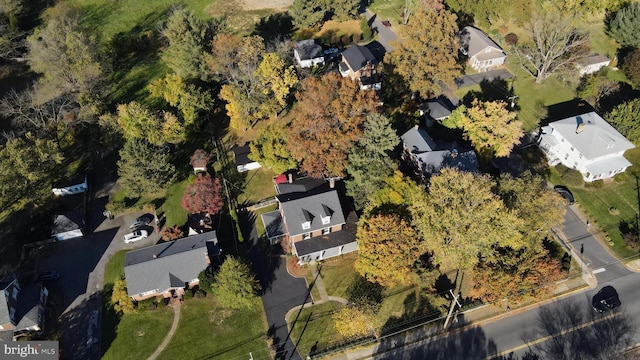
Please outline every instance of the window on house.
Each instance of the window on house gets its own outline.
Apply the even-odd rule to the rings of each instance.
[[[330,223],[330,216],[324,216],[326,217],[322,217],[322,224],[325,225],[326,225]]]
[[[327,228],[322,229],[322,234],[325,235],[329,234],[331,231],[331,230],[329,227]]]
[[[580,152],[579,157],[581,160],[583,157],[583,156]]]
[[[309,221],[307,221],[302,223],[302,227],[305,231],[306,230],[310,229],[311,222]]]
[[[565,160],[567,160],[569,156],[569,155],[567,152],[565,155]]]
[[[139,296],[142,297],[152,294],[156,293],[159,290],[155,289],[157,290],[152,290],[140,293]]]
[[[311,234],[310,232],[308,233],[304,233],[303,236],[303,240],[306,240],[311,238]]]
[[[574,147],[571,147],[570,150],[571,151],[573,152],[574,151]]]
[[[564,142],[566,140],[563,138],[561,138],[561,142]]]

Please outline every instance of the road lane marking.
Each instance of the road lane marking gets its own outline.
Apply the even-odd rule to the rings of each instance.
[[[600,268],[592,271],[593,274],[597,274],[603,272],[607,271],[606,270],[605,268]]]
[[[489,360],[498,358],[532,346],[550,339],[567,334],[574,331],[579,330],[592,325],[606,320],[617,316],[622,315],[622,311],[617,313],[611,314],[603,317],[571,328],[560,332],[556,334],[550,335],[544,337],[521,345],[501,352],[497,354],[486,357],[482,360]]]

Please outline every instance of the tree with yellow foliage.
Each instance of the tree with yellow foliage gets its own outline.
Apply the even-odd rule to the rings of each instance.
[[[362,303],[360,304],[351,304],[335,312],[332,316],[336,330],[342,336],[346,338],[351,338],[376,335],[379,330],[379,325],[376,316],[376,311],[375,307],[369,304]]]

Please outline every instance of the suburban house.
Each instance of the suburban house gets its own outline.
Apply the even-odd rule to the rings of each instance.
[[[192,288],[199,283],[198,276],[200,272],[204,270],[212,263],[219,263],[221,253],[215,231],[212,231],[168,242],[131,251],[126,253],[124,268],[128,294],[134,301],[140,301],[148,298],[161,296],[167,298],[183,295],[185,290]]]
[[[477,157],[474,151],[463,149],[455,142],[448,142],[436,143],[425,130],[420,128],[417,125],[401,135],[403,146],[403,160],[408,161],[415,167],[419,175],[425,180],[445,167],[454,168],[464,171],[474,172],[478,172],[478,162]]]
[[[84,193],[88,188],[87,183],[87,179],[86,175],[78,175],[74,177],[61,182],[55,183],[52,188],[53,193],[57,196],[65,196],[79,194]]]
[[[503,65],[506,59],[506,55],[501,47],[491,40],[488,35],[481,30],[471,26],[465,26],[459,34],[459,38],[461,47],[461,52],[468,57],[468,63],[476,70],[480,72],[490,70],[499,66]]]
[[[355,251],[358,249],[355,234],[357,217],[354,211],[345,208],[346,201],[342,200],[337,190],[327,186],[327,182],[321,179],[303,178],[294,180],[289,177],[290,181],[277,184],[278,192],[278,209],[261,215],[266,234],[272,244],[281,242],[285,248],[290,247],[291,252],[297,257],[300,264],[326,259]]]
[[[325,64],[324,54],[322,48],[319,44],[316,44],[314,39],[309,39],[300,41],[294,43],[294,56],[297,63],[301,68],[309,68],[317,65],[321,66]]]
[[[238,172],[244,172],[260,168],[261,166],[257,161],[251,160],[248,156],[250,153],[250,148],[247,144],[243,146],[236,146],[232,148],[234,155],[235,162],[236,166]]]
[[[57,211],[53,217],[51,232],[51,236],[60,241],[68,240],[73,238],[82,237],[85,226],[85,210],[84,203],[85,197],[81,194],[77,194],[75,195],[65,195],[64,197],[57,200]]]
[[[430,99],[423,102],[418,106],[419,111],[421,116],[423,116],[427,127],[430,127],[434,125],[436,121],[441,121],[448,118],[456,107],[449,99],[444,96],[439,97],[434,99]]]
[[[362,90],[381,90],[381,78],[377,71],[378,60],[368,48],[362,46],[354,45],[349,47],[342,52],[342,60],[339,65],[340,74],[344,77],[348,77],[353,80],[359,82],[360,88]]]
[[[16,340],[18,337],[40,331],[44,329],[45,307],[48,295],[48,290],[40,283],[31,284],[25,287],[21,287],[16,277],[10,277],[0,281],[0,321],[0,338],[7,340]]]
[[[623,155],[625,151],[636,147],[594,111],[584,114],[570,117],[553,122],[541,128],[541,133],[538,140],[538,146],[546,155],[551,166],[561,163],[567,167],[578,170],[582,175],[585,181],[590,182],[597,180],[610,178],[625,171],[631,164]]]
[[[597,72],[602,68],[610,64],[611,60],[605,56],[600,54],[593,54],[588,56],[583,59],[577,64],[580,74],[581,75],[591,74]]]

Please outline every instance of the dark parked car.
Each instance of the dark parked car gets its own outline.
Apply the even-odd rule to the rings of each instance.
[[[594,310],[601,313],[608,310],[615,308],[621,305],[621,301],[619,299],[617,291],[611,286],[605,286],[592,298],[592,303]]]
[[[555,185],[557,186],[554,186],[554,190],[566,200],[567,200],[569,205],[573,205],[574,203],[574,198],[572,194],[569,190],[569,189],[564,186],[559,185]]]
[[[146,226],[153,220],[153,216],[150,214],[145,214],[135,219],[129,226],[130,229],[136,229],[141,227]]]
[[[55,270],[50,270],[52,271],[44,271],[37,274],[35,280],[39,282],[53,281],[57,280],[61,277],[60,276]]]

